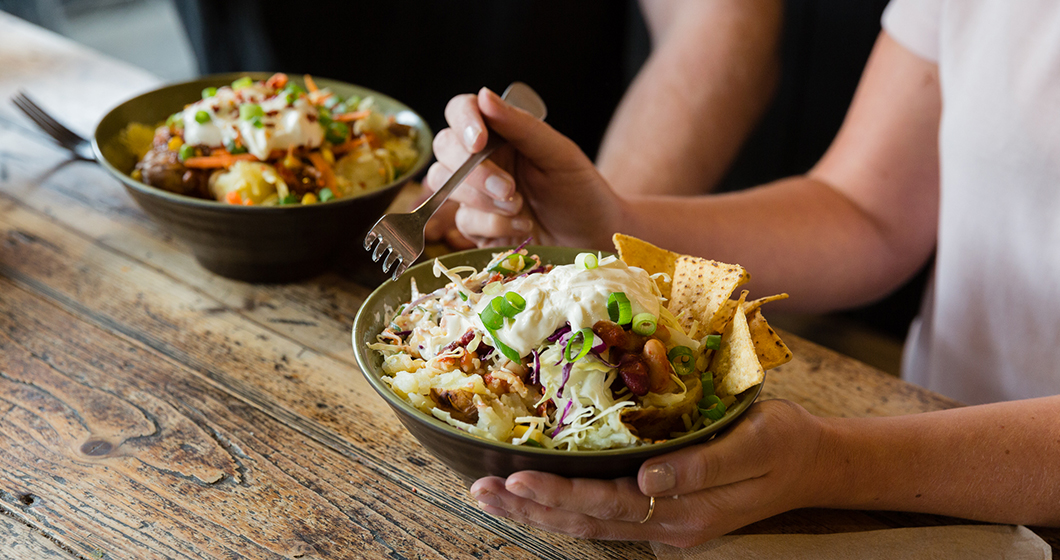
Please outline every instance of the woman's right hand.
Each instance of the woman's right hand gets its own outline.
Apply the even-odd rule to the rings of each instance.
[[[436,191],[470,155],[483,149],[490,129],[509,141],[467,177],[450,199],[462,203],[456,214],[456,224],[461,233],[481,246],[517,244],[532,235],[536,243],[607,249],[611,247],[611,236],[625,211],[623,203],[575,143],[532,115],[508,104],[490,90],[484,88],[476,95],[467,94],[454,97],[444,110],[450,127],[439,132],[435,138],[434,149],[437,161],[429,170],[424,185]]]

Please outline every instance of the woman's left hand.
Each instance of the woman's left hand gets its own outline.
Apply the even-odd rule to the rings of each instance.
[[[828,472],[822,439],[826,434],[825,423],[794,403],[772,399],[753,405],[733,428],[709,442],[650,459],[641,466],[638,476],[613,480],[569,479],[541,472],[523,471],[505,478],[489,477],[478,480],[470,489],[485,511],[548,530],[588,539],[625,540],[650,540],[682,547],[692,546],[784,511],[827,503],[826,493],[837,485],[827,483]],[[651,497],[655,497],[654,511],[644,523]]]

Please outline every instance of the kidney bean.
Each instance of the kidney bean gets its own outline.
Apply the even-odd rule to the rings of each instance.
[[[647,365],[650,391],[654,393],[664,393],[669,392],[675,386],[671,377],[674,371],[667,357],[665,345],[659,339],[651,338],[645,344],[641,356]]]
[[[641,397],[649,391],[649,373],[648,368],[639,356],[635,354],[624,354],[618,368],[618,372],[623,381],[633,394]]]
[[[626,330],[619,325],[613,322],[605,320],[597,321],[593,326],[593,331],[598,336],[611,348],[617,348],[625,352],[640,352],[646,338]]]

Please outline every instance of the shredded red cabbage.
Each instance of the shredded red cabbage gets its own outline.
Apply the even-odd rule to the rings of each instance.
[[[571,328],[569,322],[566,325],[557,329],[553,334],[550,335],[545,339],[549,342],[554,342],[561,338],[563,334],[571,332]]]
[[[533,368],[530,377],[530,384],[539,384],[540,368],[540,357],[538,351],[535,349],[532,350],[533,362]]]
[[[420,297],[406,305],[406,306],[399,316],[403,316],[408,314],[411,310],[420,303],[432,297],[439,295],[445,291],[443,287],[440,289]]]
[[[561,397],[566,383],[569,379],[570,374],[573,366],[573,362],[569,362],[564,365],[563,370],[563,376],[559,387],[557,390],[557,396]]]
[[[530,236],[514,249],[513,248],[512,254],[517,253],[524,248],[533,240],[533,236]]]
[[[564,424],[565,419],[573,403],[573,400],[567,402],[567,404],[559,420],[557,428],[553,431],[551,437],[555,438],[566,426]]]

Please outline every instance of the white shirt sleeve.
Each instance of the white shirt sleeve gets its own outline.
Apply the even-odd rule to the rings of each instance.
[[[920,57],[937,63],[939,58],[940,26],[944,0],[892,0],[885,10],[882,19],[882,28],[901,45]]]

